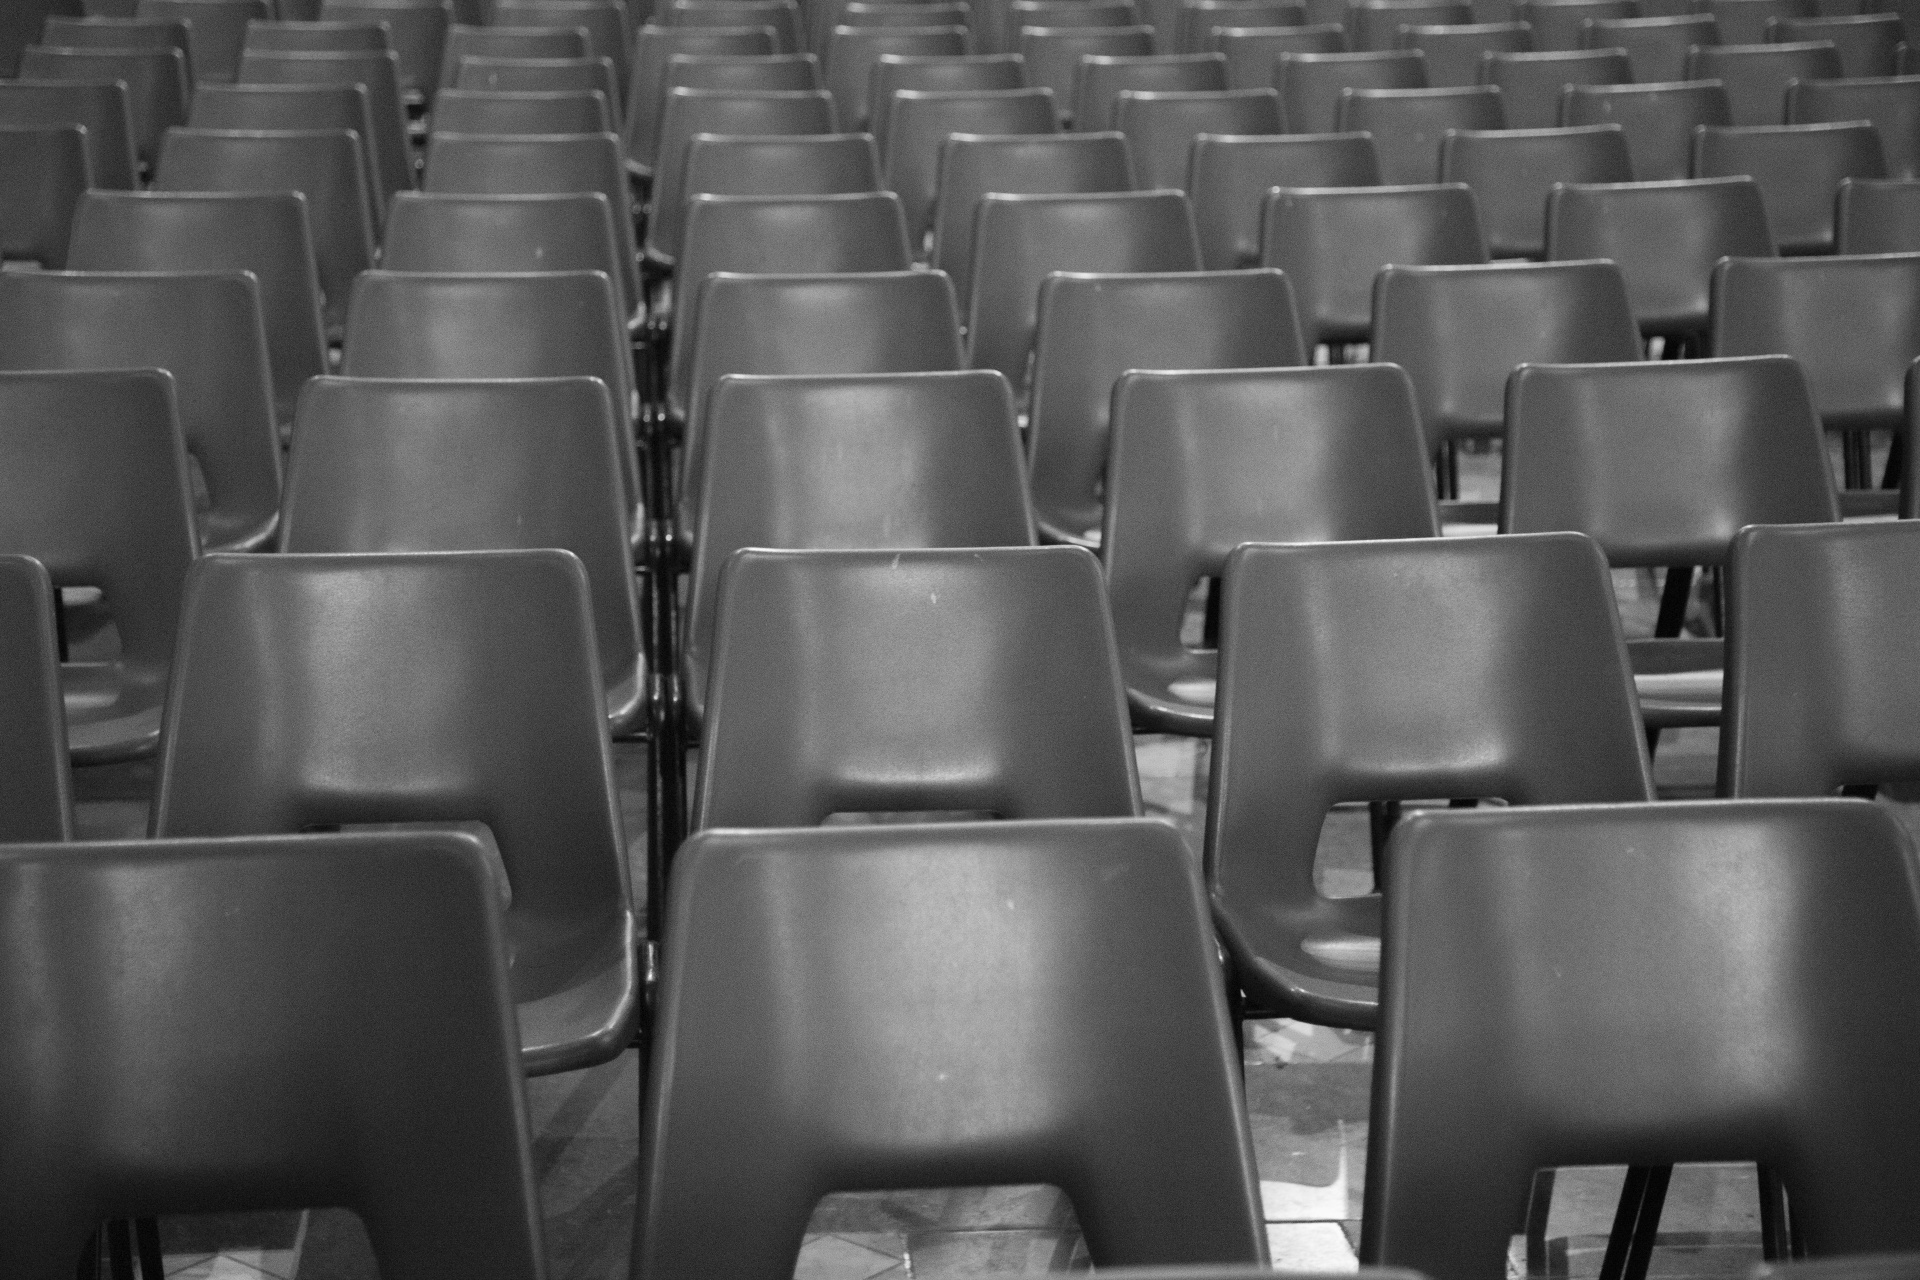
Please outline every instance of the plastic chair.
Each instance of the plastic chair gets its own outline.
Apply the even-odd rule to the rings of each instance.
[[[1262,264],[1281,269],[1292,283],[1308,350],[1323,344],[1333,347],[1371,341],[1374,279],[1387,264],[1479,264],[1489,260],[1473,191],[1461,183],[1443,186],[1386,186],[1344,189],[1284,189],[1271,192],[1262,204]]]
[[[1633,314],[1643,335],[1682,341],[1694,354],[1703,354],[1710,309],[1709,282],[1715,263],[1724,257],[1773,257],[1773,242],[1759,190],[1750,178],[1735,177],[1690,181],[1601,185],[1571,184],[1556,186],[1547,197],[1546,257],[1550,260],[1611,259],[1621,268]]]
[[[633,34],[625,5],[618,0],[494,0],[488,25],[503,27],[581,29],[588,33],[588,58],[612,58],[617,84],[628,84]]]
[[[1383,180],[1397,185],[1433,183],[1438,173],[1441,139],[1451,130],[1499,130],[1507,127],[1500,89],[1489,86],[1428,89],[1351,89],[1343,91],[1337,120],[1341,130],[1367,133],[1373,138]]]
[[[1641,805],[1420,816],[1404,825],[1392,850],[1378,1087],[1395,1105],[1371,1130],[1362,1257],[1464,1278],[1498,1266],[1536,1167],[1606,1159],[1642,1165],[1701,1158],[1754,1160],[1780,1177],[1792,1199],[1795,1229],[1812,1255],[1915,1247],[1915,1224],[1894,1210],[1915,1184],[1907,1076],[1920,1044],[1904,1005],[1920,979],[1908,840],[1891,816],[1856,800]],[[1845,1030],[1864,1018],[1886,1027],[1869,1050],[1846,1044]],[[1748,927],[1726,928],[1729,911]]]
[[[988,193],[1059,194],[1133,191],[1135,187],[1133,160],[1124,134],[1075,132],[1070,134],[1015,136],[950,135],[942,149],[938,193],[933,210],[930,264],[950,274],[958,296],[967,296],[973,276],[973,230],[979,202]]]
[[[765,27],[774,31],[774,52],[798,52],[809,43],[803,38],[807,25],[794,2],[790,0],[757,0],[753,3],[736,0],[696,3],[691,0],[675,0],[667,9],[654,15],[665,25],[714,28]]]
[[[689,142],[698,134],[775,135],[829,134],[835,131],[832,99],[825,91],[731,92],[676,88],[667,94],[660,127],[657,161],[646,233],[646,258],[657,266],[670,266],[678,255],[685,199],[693,191],[683,180]],[[727,190],[734,195],[754,192]]]
[[[1232,549],[1246,542],[1309,542],[1438,536],[1438,527],[1411,385],[1402,371],[1389,365],[1323,368],[1124,373],[1115,386],[1101,551],[1133,722],[1139,731],[1206,736],[1213,732],[1218,652],[1181,643],[1182,618],[1195,582],[1219,578]]]
[[[1223,28],[1215,31],[1214,45],[1227,57],[1228,88],[1277,87],[1277,60],[1284,53],[1338,53],[1348,51],[1345,28],[1340,23],[1320,23],[1291,27],[1251,28]]]
[[[139,0],[135,16],[183,22],[189,27],[189,59],[194,82],[231,82],[237,73],[249,20],[272,17],[266,0]]]
[[[1688,52],[1687,79],[1720,79],[1728,95],[1734,125],[1742,126],[1773,126],[1785,121],[1785,95],[1790,82],[1840,78],[1844,72],[1833,44],[1824,41],[1744,45],[1699,46]]]
[[[1214,35],[1221,30],[1259,28],[1305,24],[1305,5],[1295,0],[1184,0],[1178,7],[1172,25],[1178,52],[1195,53],[1215,51]],[[1161,18],[1155,17],[1156,34],[1161,30]]]
[[[674,55],[772,56],[774,41],[772,29],[743,27],[723,28],[673,27],[649,25],[642,26],[635,39],[631,90],[627,97],[622,135],[630,171],[650,179],[656,161],[655,145],[659,126],[669,62]]]
[[[822,87],[818,61],[811,53],[770,55],[676,54],[669,57],[663,76],[663,93],[676,88],[692,88],[735,91],[779,91],[814,90]],[[651,159],[656,139],[649,138],[647,154]]]
[[[584,29],[502,27],[467,25],[457,21],[447,29],[437,83],[439,88],[451,88],[457,75],[461,59],[468,56],[502,58],[585,58],[588,46]]]
[[[1838,183],[1847,178],[1883,178],[1887,172],[1875,128],[1864,122],[1761,127],[1700,128],[1694,143],[1694,171],[1697,178],[1747,174],[1759,185],[1779,252],[1798,255],[1831,253],[1835,239],[1834,206]]]
[[[1619,269],[1608,261],[1538,263],[1498,263],[1481,266],[1386,266],[1377,278],[1374,295],[1371,359],[1404,366],[1413,381],[1430,450],[1460,438],[1499,436],[1505,420],[1505,390],[1510,373],[1524,363],[1637,361],[1643,350]]]
[[[699,331],[700,286],[715,273],[754,274],[841,274],[906,271],[913,265],[899,200],[892,193],[874,192],[826,196],[772,197],[701,195],[689,201],[687,237],[678,270],[667,388],[667,406],[670,417],[685,422],[692,398],[694,335]]]
[[[32,556],[44,565],[54,585],[99,587],[119,636],[119,653],[108,660],[60,664],[59,680],[65,706],[64,742],[76,766],[149,756],[158,744],[164,690],[172,657],[182,582],[197,549],[187,466],[169,375],[153,370],[0,373],[0,487],[0,553]],[[12,286],[0,279],[0,296]]]
[[[1187,179],[1193,141],[1200,133],[1238,135],[1279,134],[1281,130],[1278,93],[1270,88],[1211,92],[1143,92],[1123,90],[1115,96],[1114,117],[1116,128],[1128,138],[1138,184],[1144,189],[1182,189]]]
[[[1608,49],[1488,54],[1483,61],[1482,80],[1500,88],[1508,126],[1517,129],[1545,129],[1558,125],[1563,88],[1570,84],[1626,84],[1635,80],[1627,54],[1621,49]]]
[[[1063,124],[1070,119],[1073,85],[1080,58],[1087,56],[1138,57],[1154,54],[1152,28],[1138,27],[1028,27],[1020,32],[1018,49],[1025,62],[1028,85],[1049,89]]]
[[[1021,34],[1028,29],[1064,29],[1068,28],[1154,26],[1158,15],[1153,4],[1135,6],[1134,0],[1010,0],[1009,3],[991,5],[983,16],[999,18],[998,38],[1002,46],[1017,45]],[[1169,48],[1166,52],[1178,52],[1178,48]]]
[[[75,204],[89,188],[91,165],[84,126],[74,125],[0,127],[0,254],[10,259],[27,259],[56,270],[66,265],[67,245]]]
[[[389,189],[376,159],[366,147],[372,132],[371,113],[364,85],[210,85],[196,92],[189,118],[189,127],[196,129],[262,131],[350,130],[356,135],[355,145],[363,161],[365,202],[369,205],[370,225],[377,231],[383,228],[386,210],[397,189]]]
[[[1667,593],[1652,637],[1629,641],[1644,720],[1649,729],[1719,723],[1721,642],[1680,636],[1682,609],[1694,567],[1719,565],[1734,534],[1749,524],[1830,521],[1838,518],[1824,450],[1804,376],[1789,358],[1764,358],[1664,361],[1597,367],[1536,365],[1516,372],[1509,386],[1501,529],[1510,532],[1575,530],[1595,537],[1613,567],[1668,567]]]
[[[1828,431],[1850,434],[1887,430],[1904,437],[1903,382],[1909,365],[1920,355],[1920,254],[1863,257],[1724,261],[1714,271],[1712,350],[1726,356],[1779,353],[1793,357],[1805,373],[1821,421]],[[1862,440],[1856,439],[1843,475],[1850,491],[1872,485]],[[1849,496],[1848,509],[1891,510],[1893,493]]]
[[[153,166],[161,140],[168,127],[185,123],[189,85],[186,58],[176,49],[74,49],[31,46],[21,52],[19,76],[22,80],[96,83],[119,81],[125,85],[128,108],[128,132],[140,163]]]
[[[1920,524],[1903,522],[1751,528],[1735,537],[1728,559],[1727,694],[1719,764],[1719,794],[1744,797],[1816,796],[1920,778],[1920,743],[1913,735],[1903,672],[1912,634],[1912,565],[1920,562]]]
[[[375,248],[358,137],[347,131],[253,131],[178,129],[170,131],[155,180],[155,190],[167,192],[298,192],[305,199],[323,304],[323,317],[330,334],[339,332],[354,278],[374,264]]]
[[[1775,17],[1766,24],[1766,39],[1773,41],[1796,42],[1820,41],[1833,43],[1840,58],[1845,78],[1888,77],[1897,74],[1897,52],[1904,36],[1902,19],[1898,13],[1862,13],[1854,15],[1810,17]]]
[[[1307,364],[1292,290],[1285,276],[1273,269],[1208,273],[1101,275],[1052,274],[1040,285],[1034,348],[1028,442],[1033,500],[1041,534],[1049,541],[1093,545],[1102,523],[1101,483],[1107,467],[1110,414],[1116,381],[1130,369],[1272,368]]]
[[[630,193],[617,135],[611,133],[509,137],[436,132],[428,151],[423,189],[434,194],[500,195],[598,193],[606,199],[611,210],[621,269],[616,294],[623,304],[641,297]]]
[[[869,130],[880,143],[884,155],[889,142],[889,127],[894,93],[905,90],[928,91],[1007,90],[1025,88],[1024,61],[1018,54],[990,54],[951,56],[920,56],[882,53],[875,61],[869,84]]]
[[[630,435],[616,416],[608,387],[597,379],[567,378],[484,381],[415,381],[324,378],[303,394],[283,503],[281,550],[292,553],[370,553],[559,547],[575,554],[587,572],[608,727],[617,736],[633,733],[645,717],[647,683],[630,546],[629,518],[620,453],[630,449]]]
[[[60,685],[56,600],[46,567],[30,555],[0,554],[0,650],[6,657],[0,668],[0,721],[6,728],[0,739],[0,766],[9,782],[0,802],[0,845],[29,841],[62,841],[72,839],[72,801],[66,722]]]
[[[1621,49],[1627,53],[1633,82],[1656,84],[1686,81],[1688,51],[1695,45],[1718,45],[1720,38],[1717,19],[1707,12],[1673,16],[1594,19],[1582,25],[1582,47],[1589,49]]]
[[[42,22],[38,45],[57,48],[155,49],[175,48],[188,55],[190,81],[193,76],[187,24],[177,19],[156,17],[74,16],[48,13]]]
[[[869,109],[868,94],[871,71],[882,54],[926,56],[961,56],[968,52],[965,27],[918,27],[892,28],[838,27],[833,30],[826,60],[827,87],[833,97],[838,120],[849,129],[867,126]]]
[[[1202,134],[1194,139],[1188,183],[1205,270],[1225,270],[1257,264],[1260,253],[1260,209],[1265,193],[1275,187],[1337,187],[1378,185],[1381,180],[1380,165],[1372,139],[1365,133],[1234,137]]]
[[[1372,1028],[1378,1018],[1382,896],[1324,897],[1314,881],[1317,844],[1331,806],[1356,799],[1497,798],[1516,804],[1607,803],[1651,798],[1652,787],[1606,563],[1591,541],[1576,534],[1242,546],[1227,557],[1206,862],[1217,925],[1249,1007],[1325,1025]],[[1515,1194],[1505,1224],[1517,1226],[1525,1197]]]
[[[1514,22],[1495,23],[1464,23],[1440,25],[1401,25],[1395,47],[1420,51],[1425,56],[1430,86],[1435,87],[1465,87],[1479,84],[1483,57],[1488,53],[1524,52],[1532,49],[1531,29],[1527,24]]]
[[[1633,0],[1513,0],[1513,20],[1528,23],[1532,30],[1533,46],[1536,51],[1567,51],[1580,49],[1583,24],[1588,20],[1618,19],[1640,16],[1640,10]]]
[[[1730,45],[1751,45],[1766,42],[1771,24],[1779,19],[1801,16],[1809,10],[1798,0],[1705,0],[1699,11],[1712,14],[1720,26],[1723,42]]]
[[[1717,81],[1609,86],[1568,86],[1563,92],[1561,122],[1566,128],[1609,123],[1619,124],[1625,136],[1634,175],[1640,181],[1677,180],[1695,176],[1692,169],[1693,133],[1699,125],[1725,126],[1731,122],[1731,111],[1724,89]]]
[[[608,58],[497,58],[466,56],[461,59],[455,76],[454,88],[507,92],[564,92],[597,91],[607,98],[611,109],[617,114],[624,114],[623,98],[613,61]]]
[[[1199,270],[1198,246],[1190,205],[1180,192],[1149,192],[1069,195],[986,195],[978,202],[974,226],[973,274],[967,304],[970,367],[999,369],[1019,392],[1024,388],[1041,284],[1052,272],[1174,272]]]
[[[248,21],[243,47],[272,52],[358,52],[387,50],[393,47],[384,23],[361,21],[312,21],[257,19]]]
[[[535,1075],[583,1068],[613,1059],[631,1041],[639,1000],[634,926],[585,572],[570,551],[535,550],[205,558],[189,576],[151,825],[156,836],[272,834],[321,824],[478,821],[490,828],[511,892],[504,929],[523,1070]]]
[[[1787,123],[1794,124],[1865,120],[1873,124],[1880,138],[1888,177],[1904,179],[1920,178],[1920,75],[1889,78],[1804,81],[1789,84],[1787,91]]]
[[[421,1280],[447,1266],[489,1280],[532,1280],[546,1269],[522,1089],[515,1067],[503,934],[482,844],[470,834],[445,831],[306,835],[261,839],[31,845],[0,852],[0,896],[12,909],[57,912],[58,936],[11,928],[0,946],[0,1002],[15,1018],[44,1005],[46,982],[72,994],[33,1037],[12,1037],[0,1053],[1,1113],[11,1138],[0,1161],[4,1230],[0,1264],[12,1276],[65,1276],[102,1218],[234,1208],[346,1205],[364,1220],[382,1276]],[[209,1066],[209,1058],[248,1062],[244,1072]],[[369,1044],[390,1068],[369,1070]]]
[[[1148,820],[701,834],[684,852],[686,888],[676,899],[655,1073],[669,1083],[648,1099],[634,1258],[645,1275],[692,1275],[706,1255],[743,1280],[791,1275],[807,1216],[822,1193],[850,1186],[1056,1179],[1072,1200],[1096,1263],[1260,1261],[1265,1253],[1256,1178],[1202,896],[1177,834]],[[793,1055],[780,1061],[727,1051],[721,1007],[756,1016],[797,1013]],[[764,1207],[747,1228],[719,1229],[738,1195]],[[1121,1112],[1139,1121],[1111,1129],[1084,1123],[1083,1116]],[[835,946],[777,941],[826,925]],[[789,870],[801,861],[814,876],[792,883]]]
[[[165,369],[173,376],[184,440],[204,482],[208,502],[196,515],[202,540],[209,550],[259,550],[272,543],[280,491],[280,459],[258,282],[249,272],[231,271],[144,273],[75,272],[9,273],[0,282],[0,367],[15,369]]]
[[[1031,135],[1056,133],[1058,119],[1050,90],[1041,89],[939,91],[902,90],[895,93],[890,111],[884,161],[884,185],[900,195],[912,242],[918,246],[932,225],[944,144],[952,134],[991,135]]]
[[[914,548],[1033,545],[1034,528],[1011,393],[1001,375],[987,371],[864,375],[723,377],[712,387],[706,425],[709,463],[704,472],[679,667],[681,695],[694,726],[704,719],[718,598],[727,561],[741,548]]]
[[[495,92],[468,90],[449,90],[437,96],[430,126],[434,137],[442,133],[522,136],[612,133],[614,125],[605,97],[596,91],[542,92]]]
[[[840,5],[841,25],[871,28],[892,28],[921,26],[944,27],[968,27],[971,16],[971,6],[964,0],[954,0],[950,3],[923,3],[918,0],[904,0],[898,3],[890,2],[866,3],[859,0],[847,0]]]
[[[243,54],[238,81],[247,84],[360,84],[365,86],[371,115],[372,137],[362,139],[382,175],[384,189],[392,193],[415,188],[414,166],[406,140],[405,118],[398,86],[398,56],[391,53],[272,53],[249,51]],[[375,226],[381,223],[382,211],[376,211]]]
[[[94,192],[82,197],[75,213],[69,266],[78,271],[138,272],[251,271],[258,283],[277,423],[291,425],[295,401],[305,380],[327,372],[318,275],[304,199],[295,193],[202,193],[186,194]]]
[[[93,185],[101,189],[128,190],[135,188],[137,170],[126,86],[116,81],[87,83],[22,79],[0,81],[0,127],[14,128],[77,125],[84,127]]]
[[[1545,212],[1547,196],[1556,185],[1570,183],[1620,183],[1633,181],[1633,173],[1624,133],[1617,123],[1556,129],[1516,129],[1501,131],[1451,131],[1441,141],[1439,173],[1441,182],[1463,182],[1475,191],[1490,252],[1497,257],[1541,257],[1545,251]]]
[[[1920,180],[1890,181],[1845,179],[1840,183],[1836,205],[1836,253],[1849,255],[1920,252]]]
[[[397,58],[398,85],[403,95],[427,101],[434,98],[453,12],[445,0],[322,0],[321,20],[379,23],[388,27],[392,50]]]
[[[1216,52],[1138,57],[1089,56],[1081,62],[1075,73],[1072,117],[1078,131],[1100,131],[1114,128],[1115,95],[1124,90],[1157,93],[1223,92],[1227,89],[1225,56]]]
[[[1005,819],[1128,816],[1141,811],[1131,738],[1106,597],[1095,557],[1079,547],[977,547],[947,550],[737,551],[720,586],[694,827],[812,826],[838,812],[983,811]]]
[[[1405,26],[1424,25],[1459,25],[1472,23],[1472,7],[1463,0],[1358,0],[1347,5],[1347,23],[1352,48],[1365,51],[1387,51],[1408,47],[1400,42],[1400,29]]]
[[[616,282],[617,304],[622,316],[634,316],[639,300],[625,295],[620,278],[620,249],[612,214],[603,193],[589,192],[543,195],[474,196],[410,192],[401,194],[394,203],[381,265],[390,271],[459,274],[491,274],[548,271],[600,271]]]
[[[1424,58],[1417,50],[1314,54],[1281,53],[1274,64],[1273,81],[1279,92],[1286,133],[1321,133],[1335,131],[1338,107],[1344,89],[1428,88]]]

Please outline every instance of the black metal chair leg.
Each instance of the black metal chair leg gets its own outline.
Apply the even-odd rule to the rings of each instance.
[[[81,1253],[76,1270],[76,1280],[99,1280],[101,1260],[100,1256],[101,1236],[97,1230],[88,1239]]]
[[[1789,1209],[1783,1184],[1765,1165],[1756,1168],[1758,1187],[1759,1209],[1763,1256],[1766,1261],[1786,1261],[1797,1255],[1797,1250],[1793,1247]]]
[[[1552,1198],[1557,1179],[1557,1172],[1553,1169],[1543,1169],[1536,1172],[1530,1194],[1524,1236],[1526,1244],[1527,1268],[1529,1276],[1542,1276],[1549,1273],[1547,1238]]]
[[[1633,1166],[1628,1169],[1620,1201],[1598,1280],[1645,1280],[1672,1171],[1672,1166]]]
[[[1384,856],[1387,841],[1401,814],[1401,803],[1397,801],[1378,801],[1368,803],[1374,884],[1377,892],[1384,884],[1385,871]]]
[[[1661,638],[1679,637],[1682,633],[1691,596],[1694,568],[1690,565],[1677,565],[1669,568],[1664,582],[1662,596],[1655,624],[1654,635]]]
[[[143,1217],[133,1220],[136,1252],[143,1280],[164,1280],[164,1264],[157,1219],[152,1217]]]
[[[112,1280],[135,1280],[134,1270],[131,1223],[126,1219],[116,1219],[106,1224],[103,1230],[108,1244],[109,1272]]]

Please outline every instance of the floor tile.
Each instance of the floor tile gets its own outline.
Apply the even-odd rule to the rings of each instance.
[[[915,1280],[956,1280],[967,1277],[1088,1269],[1084,1246],[1077,1231],[1033,1230],[993,1230],[985,1231],[941,1231],[916,1233],[908,1238],[908,1267]]]
[[[802,1247],[795,1272],[795,1280],[865,1280],[900,1266],[905,1252],[905,1237],[876,1237],[880,1239],[899,1240],[899,1252],[885,1251],[871,1247],[858,1238],[835,1235],[808,1236]]]
[[[1267,1229],[1269,1250],[1275,1270],[1326,1273],[1352,1272],[1358,1269],[1357,1257],[1346,1233],[1338,1223],[1317,1222],[1294,1224],[1270,1224]]]

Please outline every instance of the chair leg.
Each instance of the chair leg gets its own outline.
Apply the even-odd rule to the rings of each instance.
[[[1530,1194],[1525,1229],[1528,1275],[1541,1276],[1548,1274],[1549,1263],[1547,1245],[1547,1232],[1550,1218],[1551,1202],[1557,1179],[1556,1170],[1550,1168],[1536,1171]]]
[[[108,1243],[109,1271],[112,1280],[135,1280],[134,1269],[131,1224],[125,1219],[116,1219],[105,1224],[104,1231]]]
[[[1765,1165],[1756,1167],[1763,1256],[1766,1261],[1788,1261],[1799,1253],[1793,1244],[1789,1209],[1783,1184]]]
[[[88,1238],[81,1252],[76,1271],[76,1280],[100,1280],[101,1252],[101,1237],[99,1232],[95,1231]]]
[[[1668,568],[1653,634],[1660,638],[1678,637],[1682,633],[1691,596],[1694,568],[1690,565],[1678,565]]]
[[[1598,1280],[1645,1280],[1672,1171],[1672,1166],[1632,1166],[1628,1170],[1620,1201]]]
[[[152,1217],[142,1217],[134,1220],[135,1244],[142,1280],[164,1280],[164,1264],[157,1219]]]
[[[1384,856],[1387,842],[1401,815],[1401,801],[1376,801],[1369,803],[1369,817],[1374,885],[1376,892],[1383,888],[1385,875]]]
[[[1842,454],[1844,487],[1848,489],[1860,489],[1870,487],[1870,447],[1866,433],[1858,431],[1847,431],[1842,434]]]
[[[1888,457],[1880,484],[1881,489],[1899,489],[1905,465],[1904,455],[1907,447],[1904,430],[1896,430],[1892,436]]]

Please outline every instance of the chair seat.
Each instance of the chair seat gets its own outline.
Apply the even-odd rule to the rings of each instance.
[[[1366,962],[1368,942],[1378,949],[1382,901],[1378,893],[1352,897],[1320,899],[1309,913],[1255,911],[1228,913],[1216,899],[1214,910],[1216,925],[1235,960],[1235,976],[1247,998],[1250,1016],[1264,1016],[1267,1011],[1314,1007],[1316,1023],[1370,1030],[1377,1026],[1377,956],[1370,967]],[[1269,957],[1290,956],[1283,966]]]
[[[510,976],[521,1040],[521,1063],[527,1075],[543,1075],[587,1067],[615,1058],[630,1042],[638,1016],[641,987],[636,954],[641,940],[633,912],[624,909],[602,920],[591,933],[568,939],[558,930],[516,918],[511,935],[515,953]],[[542,954],[546,961],[537,967],[520,964],[519,955],[531,951]],[[520,945],[533,932],[541,935],[537,946]]]
[[[1329,968],[1377,974],[1380,968],[1382,943],[1379,936],[1345,935],[1311,937],[1303,941],[1301,950],[1317,962]]]
[[[1628,647],[1642,714],[1648,728],[1669,728],[1719,725],[1724,674],[1721,641],[1683,638],[1630,641]]]
[[[1217,679],[1213,677],[1195,677],[1173,680],[1144,688],[1130,685],[1127,694],[1132,721],[1138,731],[1206,737],[1213,733]]]
[[[257,551],[267,549],[273,541],[278,525],[278,511],[273,511],[263,518],[256,518],[244,512],[214,510],[195,513],[203,548],[207,551]]]
[[[646,668],[644,655],[637,655],[633,664],[623,671],[607,671],[605,682],[606,712],[610,731],[617,737],[637,732],[645,719],[647,707],[646,686]]]
[[[61,667],[61,684],[66,709],[69,752],[75,765],[110,763],[152,754],[158,744],[165,690],[163,681],[151,683],[127,679],[117,663],[67,663]]]

